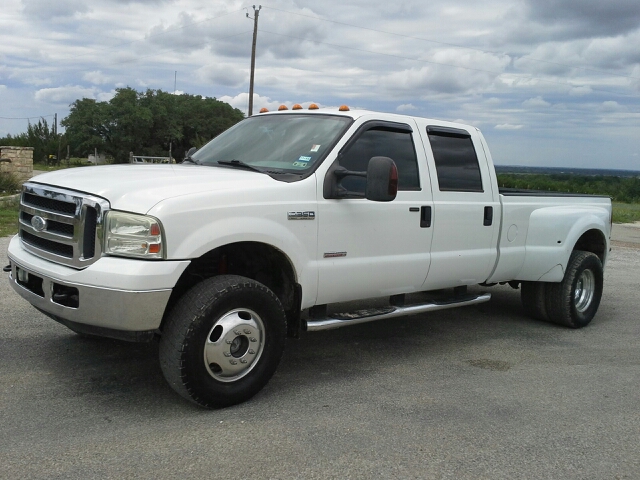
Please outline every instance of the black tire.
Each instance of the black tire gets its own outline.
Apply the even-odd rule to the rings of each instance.
[[[550,321],[571,328],[581,328],[589,324],[595,315],[600,304],[603,288],[603,268],[600,260],[594,253],[576,250],[571,254],[563,280],[559,283],[548,283],[545,291],[546,303],[546,310]]]
[[[263,284],[244,277],[233,275],[224,275],[204,280],[185,293],[169,314],[160,341],[159,355],[161,368],[166,380],[175,391],[185,398],[207,408],[222,408],[248,400],[263,388],[274,374],[283,353],[287,329],[285,312],[278,298]]]
[[[522,305],[526,314],[531,317],[538,320],[547,321],[549,320],[546,309],[545,294],[546,284],[542,282],[521,282],[521,299]]]

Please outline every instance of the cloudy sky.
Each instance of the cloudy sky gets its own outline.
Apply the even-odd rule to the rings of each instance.
[[[254,108],[315,102],[324,107],[345,104],[355,107],[466,122],[480,127],[487,138],[497,165],[564,166],[640,170],[640,2],[636,0],[409,0],[398,1],[380,0],[267,0],[260,11],[255,83]],[[109,101],[117,87],[152,88],[215,97],[247,112],[253,20],[252,5],[236,1],[156,0],[4,0],[0,20],[0,136],[26,131],[27,117],[64,118],[72,101],[85,97]]]

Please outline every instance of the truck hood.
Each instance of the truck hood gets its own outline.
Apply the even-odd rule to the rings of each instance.
[[[211,167],[187,164],[189,165],[115,165],[64,169],[39,175],[33,178],[31,182],[65,188],[101,197],[109,201],[113,209],[123,210],[138,213],[146,213],[160,201],[175,197],[205,192],[229,190],[244,191],[273,187],[277,181],[265,174],[244,170],[220,167]]]

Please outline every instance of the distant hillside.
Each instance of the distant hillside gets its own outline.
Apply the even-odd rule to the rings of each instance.
[[[604,176],[627,177],[640,177],[640,171],[608,169],[592,169],[561,167],[540,167],[518,166],[510,166],[496,165],[495,167],[497,174],[527,174],[550,175],[562,175],[564,174],[584,176]]]

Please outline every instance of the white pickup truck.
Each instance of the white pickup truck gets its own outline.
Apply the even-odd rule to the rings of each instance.
[[[341,109],[296,108],[261,114],[243,120],[176,165],[120,165],[70,169],[41,175],[24,185],[20,204],[20,230],[8,247],[10,282],[15,291],[40,311],[79,334],[138,341],[160,338],[160,365],[169,384],[182,396],[204,407],[222,407],[248,400],[270,380],[281,358],[287,336],[296,337],[303,331],[314,331],[489,301],[490,294],[468,294],[466,285],[506,283],[521,289],[523,305],[529,315],[575,328],[586,326],[598,310],[603,288],[603,269],[609,250],[612,202],[606,197],[499,190],[488,145],[477,127],[410,116]],[[389,296],[388,306],[329,314],[337,303]],[[433,292],[415,296],[426,300],[411,305],[404,295],[418,292]]]

